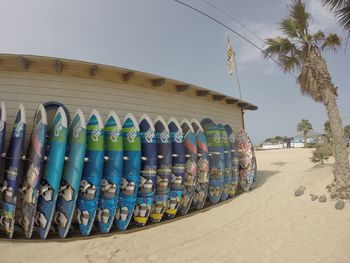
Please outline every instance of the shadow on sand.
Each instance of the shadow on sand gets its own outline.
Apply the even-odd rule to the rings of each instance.
[[[254,189],[256,189],[260,187],[265,184],[269,177],[270,177],[276,174],[280,173],[280,171],[261,170],[258,170],[257,177],[257,178],[254,184]]]

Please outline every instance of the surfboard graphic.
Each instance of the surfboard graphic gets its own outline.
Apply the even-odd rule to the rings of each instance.
[[[197,162],[198,158],[197,153],[197,147],[196,136],[192,127],[191,123],[185,118],[181,123],[181,127],[183,132],[186,157],[185,160],[185,179],[183,185],[183,189],[181,201],[181,205],[179,211],[181,215],[187,214],[191,206],[193,200],[198,179],[197,172]]]
[[[182,128],[176,119],[172,117],[169,119],[168,126],[170,134],[170,138],[172,145],[172,169],[170,189],[168,197],[168,207],[165,213],[167,218],[174,218],[176,214],[181,202],[183,183],[185,179],[185,151],[184,140],[182,132]]]
[[[28,149],[25,172],[25,176],[23,179],[22,185],[20,189],[21,193],[22,209],[23,216],[20,218],[19,222],[22,227],[27,238],[31,238],[33,230],[35,217],[41,177],[44,160],[44,156],[46,144],[46,140],[47,120],[45,108],[41,105],[40,105],[34,116],[34,125],[29,144]]]
[[[5,170],[5,159],[6,155],[5,151],[5,147],[6,127],[6,110],[5,103],[1,101],[0,104],[0,187],[2,186],[4,178]],[[1,196],[0,199],[0,208],[2,207],[1,202]]]
[[[232,170],[232,183],[230,189],[228,193],[228,197],[231,198],[235,195],[239,181],[239,161],[237,153],[238,153],[236,137],[234,132],[231,126],[227,124],[224,127],[228,136],[231,146],[231,150]]]
[[[67,149],[66,153],[68,157],[68,159],[64,166],[63,171],[59,194],[57,201],[55,219],[58,229],[59,236],[62,238],[66,237],[70,227],[75,207],[79,189],[79,186],[82,174],[86,145],[86,125],[85,118],[81,110],[77,110],[73,117],[73,119],[69,126],[68,134]]]
[[[210,201],[214,204],[219,202],[221,195],[223,186],[224,174],[223,176],[224,166],[224,162],[223,145],[222,143],[219,129],[216,126],[214,122],[209,119],[204,119],[200,122],[203,128],[206,136],[208,149],[209,153],[209,197]]]
[[[125,117],[122,128],[123,138],[124,156],[122,176],[121,181],[121,190],[117,209],[116,214],[116,223],[119,230],[125,230],[128,226],[132,217],[137,195],[140,175],[141,161],[141,146],[140,131],[139,126],[134,116],[130,112]]]
[[[46,151],[47,160],[44,164],[43,174],[39,193],[37,209],[36,222],[38,226],[39,234],[42,239],[46,239],[50,228],[55,209],[63,168],[66,148],[68,128],[67,127],[67,119],[64,109],[59,107],[48,129],[49,133]]]
[[[122,126],[118,117],[114,111],[111,111],[106,119],[105,128],[105,159],[101,185],[101,191],[98,204],[97,217],[99,227],[102,233],[108,233],[113,223],[119,198],[121,177],[123,165],[123,147]]]
[[[193,201],[193,206],[197,209],[202,209],[204,205],[208,195],[209,183],[209,156],[207,144],[205,135],[202,127],[198,120],[192,119],[191,123],[195,133],[196,137],[197,151],[198,155],[197,170],[198,181],[197,182],[195,193]]]
[[[2,190],[3,207],[3,211],[0,222],[9,238],[12,238],[13,236],[15,221],[15,214],[19,184],[21,180],[22,174],[23,164],[24,142],[25,135],[26,129],[26,119],[25,110],[22,104],[20,104],[18,109],[16,115],[14,126],[11,135],[9,147],[6,155],[7,159],[5,163],[5,175]]]
[[[85,156],[87,159],[84,165],[83,171],[81,179],[77,203],[77,218],[82,235],[87,236],[89,235],[93,225],[96,213],[97,205],[99,198],[101,184],[102,172],[104,160],[104,127],[102,119],[96,109],[94,109],[89,116],[87,126],[87,142]]]
[[[139,184],[139,189],[137,197],[136,205],[134,211],[134,220],[137,225],[141,226],[145,225],[151,212],[155,192],[156,178],[157,164],[158,160],[157,153],[157,143],[155,133],[155,129],[152,121],[147,114],[142,115],[139,123],[142,149],[141,166],[141,172]]]
[[[252,149],[253,147],[251,143],[245,130],[243,129],[241,130],[240,130],[237,136],[238,150],[240,154],[239,162],[240,166],[239,169],[240,181],[240,185],[244,192],[245,191],[249,191],[253,183],[255,175],[255,168],[253,162],[253,153]]]
[[[155,121],[155,127],[157,143],[158,162],[157,171],[156,188],[152,210],[150,217],[153,222],[160,222],[168,206],[168,196],[170,188],[171,175],[172,171],[171,169],[172,165],[172,146],[168,127],[166,123],[162,117],[158,116]]]
[[[231,145],[224,127],[222,124],[217,124],[218,129],[219,129],[223,146],[224,152],[224,166],[225,164],[224,173],[224,182],[222,194],[220,198],[222,202],[228,198],[229,191],[232,185],[232,160],[231,149]]]

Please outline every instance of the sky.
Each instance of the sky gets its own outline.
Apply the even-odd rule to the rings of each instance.
[[[322,132],[327,115],[323,106],[302,95],[295,79],[290,74],[285,74],[273,61],[264,59],[261,52],[236,35],[202,15],[171,0],[106,0],[102,1],[82,0],[70,0],[52,1],[44,0],[20,1],[16,0],[8,1],[0,0],[0,53],[14,53],[61,57],[128,68],[168,77],[212,89],[238,98],[237,75],[230,76],[227,72],[226,55],[227,35],[230,35],[236,56],[238,74],[241,86],[242,98],[258,106],[258,111],[246,111],[245,116],[246,128],[254,143],[260,143],[267,137],[295,135],[297,123],[302,119],[309,119],[315,131]],[[218,0],[206,0],[234,17],[240,24],[207,4],[202,0],[182,0],[207,13],[231,27],[261,47],[265,38],[279,35],[277,23],[288,14],[289,0],[242,1]],[[336,53],[330,52],[324,54],[334,83],[338,88],[339,97],[338,102],[344,125],[350,124],[350,59],[350,47],[345,51],[344,47]],[[320,4],[320,0],[307,0],[306,5],[312,16],[311,30],[321,29],[326,32],[334,32],[346,37],[330,12]],[[239,25],[244,24],[249,30]]]

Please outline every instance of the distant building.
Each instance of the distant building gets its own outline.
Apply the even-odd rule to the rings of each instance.
[[[262,145],[261,149],[266,150],[274,149],[291,148],[303,148],[305,143],[304,141],[304,137],[303,133],[299,133],[301,134],[298,134],[293,137],[288,138],[283,141],[277,142],[264,142]],[[307,137],[306,142],[312,144],[318,142],[323,142],[324,140],[324,136],[323,134],[312,131],[308,133]]]

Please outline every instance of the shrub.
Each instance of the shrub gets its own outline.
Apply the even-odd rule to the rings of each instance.
[[[316,144],[316,147],[314,151],[313,152],[313,156],[311,157],[311,161],[314,163],[319,163],[319,161],[322,165],[324,164],[324,160],[327,160],[331,155],[332,157],[332,148],[330,144],[328,143],[324,143],[320,144]]]

